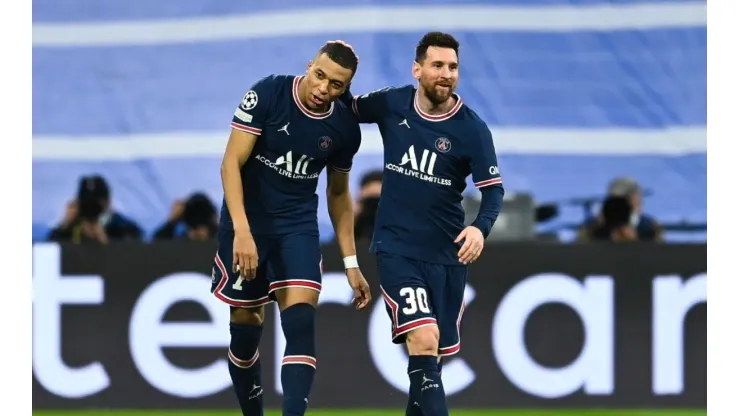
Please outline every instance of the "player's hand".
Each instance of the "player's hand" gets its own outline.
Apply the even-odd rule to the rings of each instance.
[[[232,268],[234,273],[239,272],[245,280],[252,280],[256,275],[256,271],[258,263],[258,257],[256,245],[252,235],[248,230],[240,230],[235,232],[233,244]]]
[[[354,296],[352,302],[357,310],[361,310],[368,306],[372,298],[372,297],[368,283],[361,272],[359,268],[351,268],[346,270],[346,274],[350,285],[354,292]]]
[[[77,202],[73,200],[69,202],[66,206],[65,212],[64,216],[62,220],[62,227],[65,228],[69,227],[78,217],[79,210]]]
[[[459,234],[454,243],[458,243],[464,240],[464,242],[458,253],[458,257],[460,262],[467,265],[477,260],[481,253],[484,245],[484,239],[481,231],[476,227],[472,226],[468,226]]]

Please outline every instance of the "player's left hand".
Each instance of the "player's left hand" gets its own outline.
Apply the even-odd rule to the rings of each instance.
[[[481,230],[473,226],[467,226],[456,238],[455,243],[458,243],[464,240],[464,242],[458,253],[458,257],[460,262],[467,265],[477,260],[481,253],[484,246],[484,240]]]
[[[361,310],[368,306],[372,298],[372,297],[368,283],[361,272],[359,268],[351,268],[346,270],[346,274],[350,285],[354,292],[354,296],[352,302],[357,310]]]

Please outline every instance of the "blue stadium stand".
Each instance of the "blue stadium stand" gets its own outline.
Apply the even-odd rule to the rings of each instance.
[[[374,30],[357,30],[351,27],[297,30],[263,36],[248,33],[245,39],[230,37],[159,42],[155,33],[143,41],[116,41],[108,23],[123,20],[137,24],[165,19],[256,18],[266,13],[261,26],[285,22],[311,12],[298,0],[262,2],[214,2],[207,0],[109,1],[103,6],[95,0],[34,0],[33,99],[33,222],[50,228],[62,215],[66,202],[73,197],[79,176],[92,173],[103,174],[111,184],[115,207],[151,232],[167,215],[173,200],[201,190],[220,203],[219,163],[232,112],[252,82],[271,73],[302,73],[318,47],[327,40],[341,38],[352,43],[362,58],[352,92],[363,93],[388,85],[410,84],[410,66],[415,44],[425,31],[413,22],[371,21]],[[630,175],[654,193],[645,202],[645,211],[663,221],[706,221],[706,21],[685,11],[704,4],[686,1],[508,0],[403,0],[394,6],[445,7],[460,13],[497,10],[496,6],[543,8],[561,6],[569,10],[617,14],[599,6],[632,7],[643,5],[653,8],[640,16],[649,22],[623,28],[604,17],[605,27],[550,27],[546,18],[541,28],[526,22],[459,20],[451,30],[462,42],[460,96],[492,127],[507,191],[531,192],[539,203],[603,195],[611,178]],[[352,170],[355,183],[365,171],[383,167],[373,128]],[[350,14],[355,6],[389,11],[388,2],[332,0],[321,5]],[[581,208],[561,204],[561,216],[539,227],[551,231],[584,218]],[[94,41],[65,36],[83,24],[98,24]],[[319,217],[323,238],[331,239],[331,229],[322,190]],[[703,241],[705,233],[671,233],[671,241]],[[562,239],[569,240],[568,232],[560,230]],[[44,235],[34,226],[34,238]]]

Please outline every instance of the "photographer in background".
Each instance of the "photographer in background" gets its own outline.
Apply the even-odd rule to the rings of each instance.
[[[181,201],[175,201],[172,208],[170,216],[165,224],[155,232],[154,239],[159,240],[178,239],[182,238],[197,241],[206,241],[216,238],[218,223],[218,217],[216,209],[214,205],[206,195],[201,193],[195,193],[188,198],[185,202]]]
[[[142,230],[136,223],[111,209],[111,199],[109,186],[101,176],[96,175],[81,178],[76,200],[70,202],[67,206],[64,218],[57,228],[53,229],[48,238],[51,241],[61,241],[77,243],[93,243],[106,244],[112,240],[118,240],[131,239],[140,240],[142,236]]]
[[[581,240],[594,241],[629,242],[638,241],[637,229],[631,224],[630,219],[632,215],[632,208],[630,202],[627,198],[620,196],[609,196],[603,203],[599,217],[590,227],[586,228],[581,236]]]
[[[608,198],[604,201],[600,215],[587,221],[579,231],[579,240],[590,240],[595,230],[603,231],[606,223],[623,222],[624,209],[628,209],[628,215],[627,222],[629,226],[629,233],[635,233],[635,239],[641,241],[658,242],[662,241],[662,228],[656,220],[643,212],[643,189],[634,179],[623,177],[614,179],[608,186]],[[611,216],[608,222],[605,217],[607,213]],[[626,202],[628,208],[623,208]]]
[[[355,218],[355,235],[357,239],[371,239],[373,232],[375,222],[375,218],[380,199],[380,194],[382,187],[382,171],[370,171],[361,178],[360,187],[354,208]]]

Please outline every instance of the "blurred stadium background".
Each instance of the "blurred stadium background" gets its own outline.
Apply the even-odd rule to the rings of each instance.
[[[461,40],[461,76],[458,93],[491,127],[508,198],[532,201],[520,206],[512,205],[511,218],[523,213],[533,225],[511,233],[524,239],[538,238],[571,244],[587,217],[596,214],[612,179],[632,177],[644,189],[644,211],[662,225],[666,243],[706,243],[706,203],[706,5],[705,1],[657,0],[329,0],[318,2],[295,0],[242,1],[176,0],[33,0],[33,238],[43,242],[64,216],[66,204],[75,197],[80,177],[97,173],[110,185],[114,209],[139,224],[148,240],[167,219],[174,202],[201,191],[219,206],[221,197],[219,166],[233,110],[253,81],[272,73],[301,73],[317,49],[327,40],[344,39],[353,45],[362,59],[352,89],[356,95],[386,86],[411,84],[410,68],[416,41],[428,30],[449,31]],[[362,175],[383,167],[378,131],[371,126],[363,131],[363,145],[353,168],[353,191],[357,193]],[[318,217],[324,242],[333,239],[322,191]],[[477,191],[470,187],[472,207]]]

